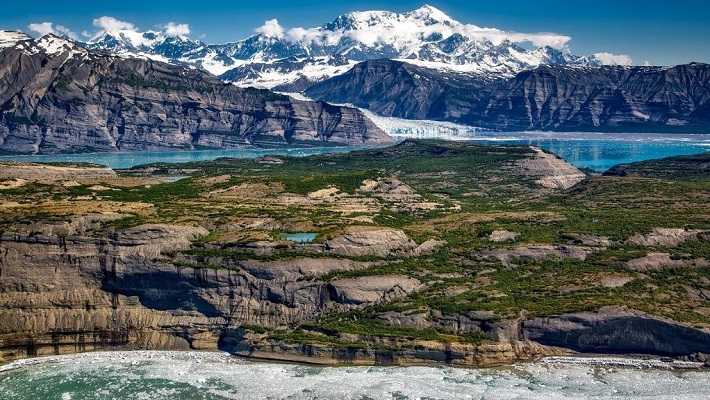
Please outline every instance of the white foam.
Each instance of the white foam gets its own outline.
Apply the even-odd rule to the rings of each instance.
[[[53,374],[61,377],[62,382],[90,383],[93,376],[111,377],[118,389],[147,394],[135,398],[184,398],[177,395],[182,387],[217,397],[231,399],[359,399],[365,398],[444,399],[581,399],[610,400],[615,399],[694,400],[707,399],[710,394],[710,372],[699,370],[680,372],[667,369],[638,368],[648,364],[648,360],[569,358],[555,358],[536,363],[493,369],[462,369],[443,367],[352,367],[327,368],[287,364],[256,363],[232,357],[224,353],[172,352],[150,352],[90,353],[20,361],[2,369],[7,373],[18,368],[36,372],[31,379]],[[166,380],[172,383],[167,387],[148,387],[152,383]],[[40,368],[49,364],[52,368]]]

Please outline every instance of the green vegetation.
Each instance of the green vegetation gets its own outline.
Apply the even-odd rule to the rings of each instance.
[[[628,261],[661,251],[680,261],[710,260],[710,240],[700,238],[674,246],[637,247],[626,242],[632,235],[649,233],[656,227],[710,230],[710,174],[693,171],[692,178],[684,179],[679,167],[669,173],[660,162],[648,163],[626,176],[593,176],[569,190],[544,190],[515,164],[533,153],[526,147],[490,146],[429,141],[408,141],[393,147],[303,158],[279,157],[284,163],[262,163],[258,160],[226,159],[177,165],[158,164],[120,172],[120,178],[134,181],[122,186],[119,180],[104,184],[115,190],[93,191],[94,181],[69,188],[56,184],[34,184],[0,191],[0,201],[34,205],[30,207],[0,208],[4,231],[38,223],[70,220],[71,211],[55,208],[59,202],[73,204],[79,197],[95,203],[114,202],[117,212],[125,205],[148,204],[145,212],[126,211],[124,217],[102,225],[109,233],[150,222],[198,224],[210,230],[210,234],[194,242],[191,249],[171,254],[173,265],[196,268],[239,270],[239,263],[249,259],[265,262],[303,258],[332,258],[374,262],[367,268],[329,271],[301,278],[307,283],[329,285],[340,279],[399,274],[420,281],[421,290],[366,307],[315,314],[306,323],[277,331],[255,326],[245,327],[248,331],[287,341],[355,348],[372,344],[342,339],[344,333],[359,337],[400,338],[478,343],[486,339],[482,334],[458,335],[436,327],[419,328],[389,324],[383,313],[436,313],[447,317],[473,312],[489,312],[493,320],[594,310],[607,306],[623,306],[698,326],[710,327],[710,308],[705,297],[710,291],[710,267],[702,266],[636,271],[627,267]],[[418,244],[430,239],[442,240],[446,245],[430,254],[348,257],[327,252],[326,241],[343,233],[349,225],[400,229]],[[485,252],[505,251],[532,245],[590,247],[588,258],[546,257],[506,262],[480,256]],[[358,190],[365,179],[397,178],[420,196],[415,200]],[[317,242],[307,245],[282,242],[281,232],[318,232]],[[340,189],[340,197],[321,201],[307,195],[330,186]],[[490,241],[492,231],[503,230],[517,234],[514,240],[497,243]],[[190,176],[172,183],[140,182],[167,175]],[[436,207],[415,207],[415,201],[434,203]],[[588,239],[611,245],[588,244],[583,239]],[[687,167],[687,160],[670,163]],[[272,246],[258,247],[258,242],[269,242]]]

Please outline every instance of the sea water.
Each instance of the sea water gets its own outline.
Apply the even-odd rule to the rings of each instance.
[[[676,370],[668,368],[650,368],[642,361],[625,360],[621,363],[551,360],[492,369],[465,369],[446,367],[323,367],[246,361],[223,353],[141,351],[137,352],[102,352],[24,360],[0,368],[0,398],[6,400],[74,400],[105,399],[148,400],[157,399],[184,400],[207,399],[445,399],[525,399],[538,400],[605,399],[704,400],[710,399],[710,370]]]
[[[598,172],[602,172],[618,164],[635,162],[677,156],[703,153],[710,151],[710,134],[643,134],[621,133],[537,132],[524,132],[522,133],[478,133],[467,138],[458,139],[472,141],[480,143],[492,143],[499,144],[503,143],[531,145],[540,147],[554,154],[580,168],[584,168]]]
[[[342,153],[365,148],[361,146],[325,146],[321,147],[295,147],[261,148],[248,147],[222,150],[198,150],[122,152],[63,154],[31,155],[16,155],[0,156],[0,161],[6,160],[26,162],[64,162],[101,164],[114,169],[123,169],[151,163],[179,163],[214,160],[220,158],[240,158],[247,159],[256,158],[268,155],[282,156],[301,157],[329,153]]]
[[[648,134],[561,133],[534,132],[514,133],[499,133],[471,131],[454,135],[446,134],[427,134],[392,135],[397,139],[412,137],[437,138],[450,140],[471,141],[483,144],[521,144],[538,146],[557,155],[578,167],[602,172],[617,164],[681,155],[696,154],[710,151],[710,135]],[[96,153],[41,155],[0,156],[0,160],[12,160],[28,162],[87,162],[105,165],[112,168],[128,168],[139,165],[153,163],[177,163],[195,161],[213,160],[221,157],[244,158],[254,158],[268,155],[300,157],[328,153],[340,153],[367,148],[362,146],[326,146],[320,147],[286,148],[249,148],[222,150]]]

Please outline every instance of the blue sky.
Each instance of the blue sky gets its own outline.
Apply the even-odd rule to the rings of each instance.
[[[570,48],[577,54],[589,54],[603,51],[630,55],[637,64],[675,64],[693,61],[710,62],[710,0],[599,0],[593,1],[553,0],[430,0],[427,2],[462,22],[520,32],[553,32],[571,36]],[[357,10],[380,9],[403,11],[420,7],[425,1],[297,0],[235,0],[229,1],[185,0],[104,0],[100,1],[78,0],[11,0],[3,4],[0,14],[0,28],[26,30],[29,23],[50,22],[64,26],[77,33],[95,31],[91,20],[103,16],[110,16],[133,23],[142,30],[152,29],[169,22],[189,24],[191,36],[212,43],[238,40],[250,34],[267,19],[276,18],[285,27],[320,25],[345,12]]]

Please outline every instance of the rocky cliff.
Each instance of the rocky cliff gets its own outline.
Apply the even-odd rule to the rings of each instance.
[[[274,329],[284,328],[309,320],[326,311],[344,311],[404,296],[419,287],[417,280],[395,275],[378,279],[344,279],[326,282],[317,278],[335,271],[371,268],[370,263],[331,258],[292,260],[288,262],[232,262],[222,259],[174,258],[175,253],[189,248],[192,242],[208,234],[202,227],[160,224],[144,225],[107,234],[91,233],[120,216],[91,214],[64,223],[21,226],[0,236],[0,301],[3,305],[0,315],[0,360],[43,354],[72,352],[117,346],[144,348],[214,349],[242,326],[256,326]],[[219,269],[203,267],[217,262],[222,263]]]
[[[530,129],[599,131],[692,132],[706,131],[710,125],[710,65],[696,63],[667,68],[663,67],[589,67],[543,66],[519,73],[511,79],[486,79],[479,76],[433,70],[398,61],[376,60],[359,64],[347,73],[314,85],[305,92],[313,98],[340,103],[351,103],[386,116],[449,121],[498,130],[526,130]]]
[[[120,151],[207,148],[227,148],[245,144],[289,145],[294,143],[309,144],[372,144],[389,142],[389,138],[358,111],[351,108],[331,106],[325,103],[300,101],[265,90],[243,89],[221,82],[206,72],[139,58],[124,58],[87,50],[60,38],[49,35],[37,40],[25,40],[0,50],[0,152],[41,153],[94,151]]]

